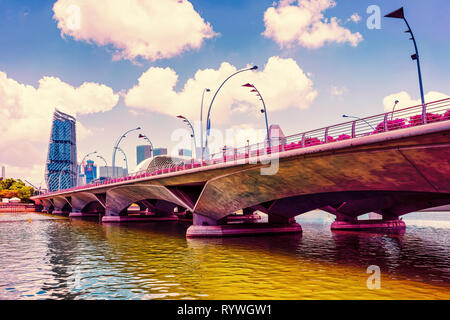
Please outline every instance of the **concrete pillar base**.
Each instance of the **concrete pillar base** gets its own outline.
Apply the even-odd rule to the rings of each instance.
[[[178,217],[174,215],[165,216],[165,217],[138,215],[134,216],[104,216],[103,215],[102,222],[107,223],[111,223],[132,222],[148,222],[169,221],[177,221]]]
[[[87,213],[75,212],[71,212],[69,215],[69,217],[97,217],[103,213]]]
[[[51,214],[63,216],[68,216],[69,214],[70,213],[58,210],[54,210]]]
[[[402,231],[406,229],[406,225],[404,221],[396,219],[398,220],[364,220],[352,222],[344,221],[334,221],[331,225],[331,230],[365,231]]]
[[[252,222],[257,221],[261,219],[261,216],[255,213],[254,214],[242,215],[231,215],[227,217],[227,221],[230,222]]]
[[[186,236],[190,238],[197,237],[213,237],[236,236],[264,235],[273,234],[302,233],[302,228],[298,223],[290,224],[279,224],[257,223],[252,224],[243,224],[207,226],[205,225],[191,225],[187,230]]]

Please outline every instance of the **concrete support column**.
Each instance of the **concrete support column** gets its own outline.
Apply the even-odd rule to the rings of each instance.
[[[284,223],[272,224],[274,223],[232,223],[226,224],[226,216],[218,220],[207,216],[194,213],[193,224],[188,229],[186,235],[188,237],[213,237],[236,236],[250,235],[273,234],[300,233],[302,232],[301,226],[298,224],[289,220],[283,219]]]
[[[269,213],[268,216],[268,220],[269,224],[294,224],[296,223],[295,218],[290,218],[275,214],[271,213]]]
[[[367,220],[356,220],[358,219],[338,214],[336,220],[331,225],[331,230],[363,231],[376,231],[385,232],[402,233],[405,231],[406,227],[405,223],[396,216],[386,212],[385,215],[383,212],[383,219]]]

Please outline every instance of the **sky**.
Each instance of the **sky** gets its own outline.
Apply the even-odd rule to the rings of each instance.
[[[214,94],[224,80],[235,71],[257,64],[257,71],[245,71],[231,78],[218,93],[211,108],[212,148],[228,145],[242,146],[248,138],[252,144],[264,140],[265,123],[260,100],[241,84],[250,82],[256,86],[265,100],[269,124],[278,124],[287,135],[343,122],[342,113],[362,117],[389,111],[396,99],[400,101],[398,108],[419,104],[419,91],[416,63],[409,57],[415,52],[402,20],[382,18],[385,14],[402,7],[418,42],[426,101],[437,100],[449,96],[450,70],[450,23],[446,15],[450,8],[449,0],[416,1],[380,0],[221,1],[217,0],[56,0],[0,0],[0,165],[6,166],[7,177],[26,179],[37,186],[44,185],[44,173],[53,110],[57,108],[77,117],[77,147],[79,160],[92,151],[97,151],[111,166],[114,143],[125,131],[140,126],[156,148],[166,147],[175,152],[179,148],[191,148],[188,127],[175,116],[184,115],[194,124],[198,146],[200,142],[200,106],[204,88],[212,89],[204,98],[204,118]],[[136,166],[136,146],[146,143],[133,131],[119,144],[127,155],[130,171]],[[118,157],[115,164],[125,166],[122,157]],[[103,161],[93,157],[98,164],[103,165]]]

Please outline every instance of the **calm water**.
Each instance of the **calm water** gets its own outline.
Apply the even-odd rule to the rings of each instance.
[[[59,219],[40,214],[3,213],[0,217],[0,299],[273,299],[450,299],[450,213],[433,214],[423,213],[406,216],[407,232],[400,236],[373,234],[330,232],[326,214],[309,214],[299,218],[304,234],[295,236],[248,237],[219,239],[185,239],[187,224],[171,223],[158,223],[118,225],[101,225],[95,221]],[[381,270],[381,290],[368,290],[366,283],[368,276],[366,270],[369,265],[378,265]]]

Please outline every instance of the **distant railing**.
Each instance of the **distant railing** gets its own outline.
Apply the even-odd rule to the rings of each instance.
[[[419,126],[431,123],[450,120],[450,98],[428,103],[381,114],[305,132],[281,138],[271,139],[271,148],[267,141],[239,148],[231,148],[225,149],[221,152],[211,154],[209,159],[202,162],[194,159],[186,163],[180,164],[167,164],[152,171],[141,171],[120,177],[116,177],[99,182],[84,185],[45,194],[48,195],[106,185],[177,172],[223,163],[236,162],[243,159],[258,159],[262,156],[282,152],[356,138],[373,135],[384,132]]]

